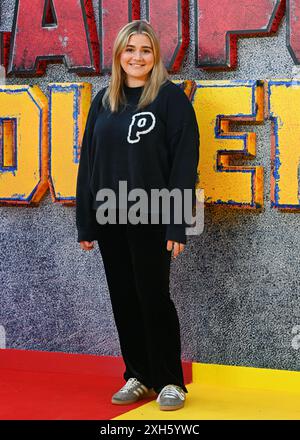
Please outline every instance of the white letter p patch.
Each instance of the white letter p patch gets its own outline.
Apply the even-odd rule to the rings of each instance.
[[[133,115],[131,124],[130,125],[127,140],[130,143],[138,143],[140,140],[140,136],[149,133],[155,127],[156,121],[154,114],[150,112],[141,112]]]

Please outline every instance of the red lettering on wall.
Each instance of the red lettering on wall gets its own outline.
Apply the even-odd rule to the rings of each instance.
[[[196,29],[196,66],[206,69],[220,69],[231,70],[237,68],[237,39],[240,37],[261,36],[269,36],[275,33],[284,14],[285,10],[285,0],[205,0],[197,0],[195,23]]]
[[[5,69],[5,71],[7,71],[9,58],[9,50],[10,46],[11,34],[10,32],[0,32],[0,65],[3,65]]]
[[[8,72],[21,76],[39,76],[44,74],[47,62],[64,62],[70,71],[74,71],[79,75],[86,75],[99,73],[99,47],[96,26],[93,9],[92,0],[17,0],[16,2]]]
[[[113,44],[119,29],[130,21],[140,18],[140,0],[98,0],[99,14],[99,30],[100,48],[93,8],[93,0],[15,0],[15,12],[8,62],[9,40],[9,32],[0,32],[0,60],[8,69],[8,74],[13,73],[19,76],[42,76],[49,62],[64,62],[69,71],[74,71],[79,75],[91,75],[100,73],[100,63],[103,72],[111,72]],[[195,0],[195,24],[196,66],[204,69],[231,70],[237,68],[237,39],[241,37],[264,36],[274,35],[285,12],[286,0]],[[153,26],[159,35],[164,63],[170,72],[177,72],[181,66],[189,41],[189,0],[145,0],[146,10],[146,18]],[[300,63],[300,40],[296,37],[300,31],[300,0],[287,0],[287,45],[295,64]]]
[[[300,0],[287,0],[286,16],[287,20],[287,46],[295,64],[300,64],[300,41],[299,37],[300,33]]]
[[[146,0],[147,14],[147,19],[155,29],[159,37],[162,51],[163,61],[168,70],[174,72],[178,71],[180,67],[189,44],[189,4],[188,0],[167,0],[163,2],[160,0]]]
[[[115,39],[120,29],[129,22],[133,20],[140,19],[140,4],[139,0],[99,0],[99,20],[100,22],[99,29],[101,45],[100,48],[101,52],[100,56],[101,62],[101,71],[106,72],[111,70],[112,61],[113,45]]]

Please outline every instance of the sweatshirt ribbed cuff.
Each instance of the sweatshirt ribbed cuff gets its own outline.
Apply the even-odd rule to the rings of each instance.
[[[78,233],[77,241],[79,242],[83,241],[87,241],[91,242],[95,240],[96,240],[95,234],[92,234],[91,231],[89,231],[79,230]]]
[[[178,242],[184,244],[186,244],[186,238],[185,229],[185,225],[167,225],[166,232],[166,236],[165,236],[167,241],[170,240]]]

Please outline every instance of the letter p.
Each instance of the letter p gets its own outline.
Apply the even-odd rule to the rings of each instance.
[[[155,127],[156,121],[155,116],[150,112],[141,112],[133,115],[131,124],[130,125],[127,140],[130,143],[138,143],[140,140],[140,136],[149,133]]]

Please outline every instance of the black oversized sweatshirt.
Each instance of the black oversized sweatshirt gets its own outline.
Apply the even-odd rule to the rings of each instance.
[[[92,241],[98,238],[96,234],[97,228],[96,211],[101,202],[96,200],[97,193],[100,189],[107,188],[113,189],[117,196],[119,187],[119,181],[127,181],[128,192],[135,188],[141,188],[146,191],[150,198],[151,189],[161,189],[165,188],[170,191],[175,188],[179,188],[183,193],[183,189],[191,189],[193,193],[193,203],[195,203],[195,188],[197,181],[197,168],[199,157],[199,135],[197,122],[193,106],[181,88],[168,79],[161,87],[157,96],[151,104],[139,110],[136,107],[144,87],[131,88],[124,85],[124,92],[128,103],[117,112],[112,112],[102,106],[102,99],[106,88],[99,91],[93,100],[89,112],[82,143],[76,190],[76,223],[78,231],[78,241]],[[186,243],[185,229],[187,225],[183,217],[181,224],[175,224],[171,211],[171,221],[166,226],[166,240],[172,240],[182,243]]]

